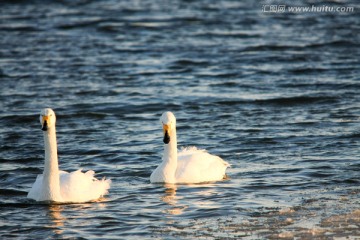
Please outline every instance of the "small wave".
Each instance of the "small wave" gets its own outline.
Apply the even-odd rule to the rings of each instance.
[[[358,139],[360,138],[360,134],[359,132],[355,132],[357,133],[346,134],[339,136],[339,138],[352,139]]]
[[[299,48],[299,46],[283,45],[256,45],[258,46],[253,46],[247,47],[242,50],[244,52],[255,52],[272,51],[280,51],[295,50]]]
[[[172,65],[178,66],[176,65],[183,66],[206,66],[211,63],[209,61],[201,60],[182,59],[178,60],[172,63]]]
[[[226,79],[235,78],[239,76],[241,74],[237,72],[208,72],[204,73],[196,74],[196,77],[203,78],[211,78]]]
[[[100,23],[104,21],[102,18],[87,18],[89,19],[74,20],[73,22],[63,23],[59,23],[57,26],[58,29],[68,30],[76,28],[80,28],[92,26],[95,26]]]
[[[359,44],[355,42],[348,40],[337,40],[333,41],[320,43],[310,44],[303,47],[306,48],[314,48],[331,47],[343,47],[350,48],[359,46]]]
[[[271,99],[267,99],[255,100],[256,103],[263,104],[270,104],[287,106],[292,105],[302,105],[320,103],[333,103],[337,102],[337,98],[332,96],[298,96],[294,97],[276,98]]]
[[[153,22],[145,21],[143,22],[134,22],[129,24],[129,26],[139,28],[143,28],[152,29],[161,28],[161,29],[165,28],[169,28],[173,26],[173,23],[165,22]]]
[[[18,190],[12,189],[2,189],[4,188],[0,189],[0,195],[2,195],[6,197],[13,196],[22,196],[28,193],[26,193],[26,192]]]
[[[104,23],[99,23],[97,29],[101,31],[108,32],[118,32],[122,30],[125,25],[125,23],[119,22],[108,22]]]
[[[331,71],[333,69],[325,68],[308,67],[304,68],[301,68],[291,69],[288,71],[294,74],[320,74],[327,71]]]
[[[0,25],[0,30],[5,31],[11,31],[28,32],[41,31],[41,29],[39,27],[27,24],[4,24]]]
[[[233,99],[235,100],[225,100],[217,101],[214,103],[218,105],[231,106],[235,106],[241,104],[248,103],[252,102],[251,101],[244,99],[235,99],[237,100]]]
[[[208,37],[227,38],[236,39],[236,38],[240,39],[257,38],[261,37],[261,35],[257,34],[248,33],[240,32],[229,32],[224,31],[220,32],[212,32],[200,33],[194,36],[204,37]]]
[[[210,86],[219,87],[238,87],[239,85],[239,83],[231,81],[227,82],[225,82],[210,84]]]
[[[309,172],[311,173],[307,173],[306,176],[313,178],[328,178],[334,176],[334,174],[330,173],[314,172]]]
[[[341,47],[352,48],[357,47],[360,45],[359,44],[349,40],[341,40],[337,41],[332,41],[328,42],[311,44],[305,45],[295,45],[297,44],[289,45],[275,45],[271,44],[263,45],[259,45],[247,47],[242,50],[244,52],[251,52],[276,51],[280,51],[299,50],[303,51],[308,49],[309,50],[318,48],[329,47]]]
[[[221,105],[232,106],[243,104],[245,103],[250,104],[257,104],[266,105],[264,104],[275,105],[285,106],[300,105],[312,104],[321,103],[333,103],[337,102],[337,98],[336,97],[328,96],[296,96],[294,97],[273,98],[267,99],[237,99],[227,100],[215,101],[215,104]]]

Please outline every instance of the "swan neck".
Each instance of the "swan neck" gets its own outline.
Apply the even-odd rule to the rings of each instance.
[[[45,164],[44,175],[51,171],[58,171],[58,165],[57,146],[56,133],[54,128],[50,128],[52,129],[48,129],[48,131],[44,132],[45,153]]]
[[[45,154],[45,165],[43,175],[43,187],[46,200],[58,200],[60,193],[59,167],[58,166],[57,144],[56,135],[56,131],[54,127],[48,129],[48,130],[44,132]]]
[[[166,164],[167,163],[177,164],[177,139],[176,130],[173,130],[170,135],[170,141],[169,143],[164,145],[164,153],[163,160]],[[176,170],[176,165],[175,168]]]

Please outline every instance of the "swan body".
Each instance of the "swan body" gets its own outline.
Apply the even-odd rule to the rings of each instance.
[[[177,148],[176,125],[176,119],[172,112],[164,112],[160,119],[163,126],[164,136],[164,150],[162,162],[153,172],[150,177],[150,181],[153,183],[197,183],[217,181],[225,178],[226,174],[225,175],[226,168],[231,165],[219,157],[210,154],[204,150],[197,149],[196,147],[185,148],[178,152]]]
[[[70,173],[64,171],[60,171],[58,165],[57,146],[55,125],[56,119],[54,111],[50,107],[42,110],[40,117],[40,121],[42,125],[42,129],[44,132],[45,154],[45,162],[43,174],[38,175],[35,182],[26,197],[39,201],[70,202],[89,202],[97,199],[108,193],[111,181],[107,179],[98,180],[94,177],[95,171],[88,171],[82,174],[81,169]]]

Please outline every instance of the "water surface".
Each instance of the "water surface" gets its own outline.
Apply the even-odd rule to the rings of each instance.
[[[35,1],[1,1],[0,6],[0,163],[0,235],[4,238],[33,239],[43,238],[56,239],[151,239],[219,239],[310,238],[360,237],[359,181],[360,97],[359,4],[355,1],[327,1],[323,4],[356,7],[353,13],[263,13],[262,6],[270,2],[236,1],[162,1]],[[43,169],[43,140],[37,115],[44,106],[56,110],[60,169],[68,171],[93,169],[99,178],[106,177],[112,179],[111,192],[98,202],[66,205],[43,205],[25,198],[36,177]],[[162,159],[162,129],[158,120],[163,111],[172,110],[177,117],[179,147],[195,145],[221,157],[233,165],[228,171],[229,179],[217,183],[178,186],[149,184],[149,176]],[[312,5],[313,1],[297,1],[299,5]]]

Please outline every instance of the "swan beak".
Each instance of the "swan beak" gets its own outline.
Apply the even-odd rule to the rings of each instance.
[[[43,124],[41,130],[43,131],[47,131],[48,127],[48,125],[49,117],[47,116],[43,116],[42,118]]]
[[[163,141],[166,145],[167,144],[170,142],[170,136],[169,131],[170,133],[170,129],[169,125],[163,124],[163,128],[164,136]]]

